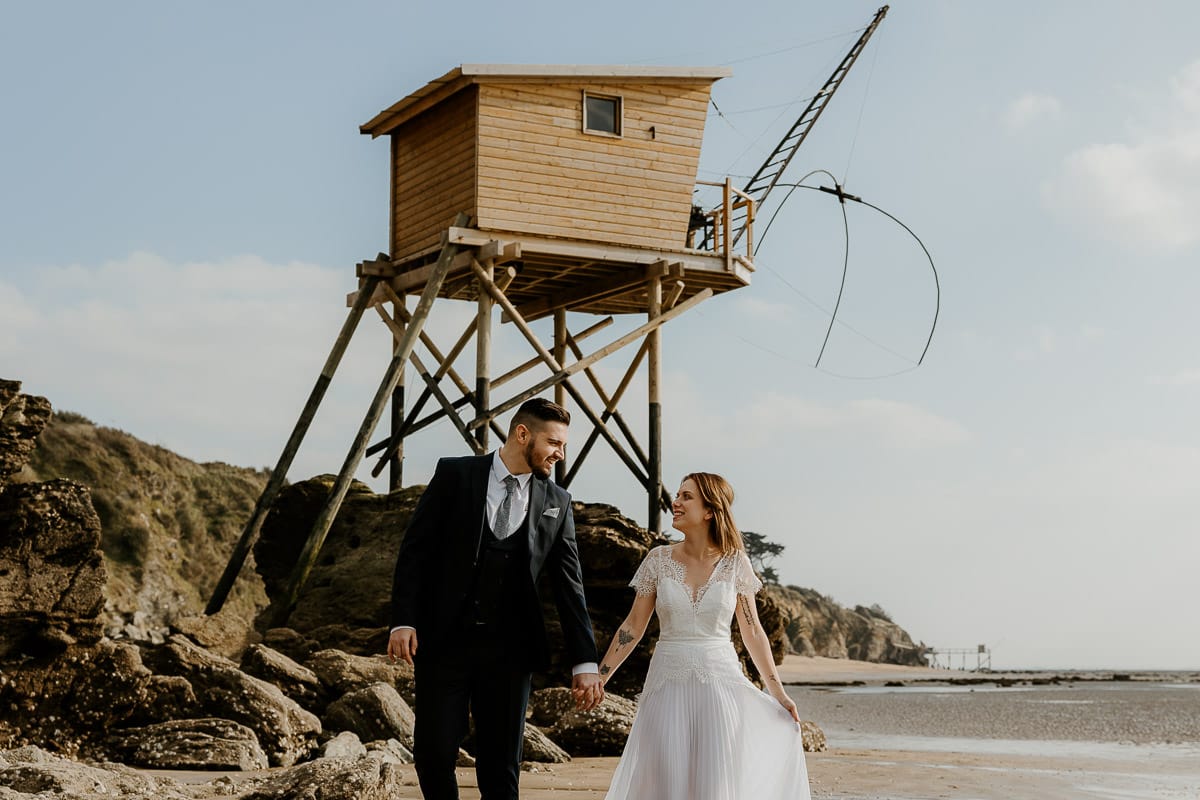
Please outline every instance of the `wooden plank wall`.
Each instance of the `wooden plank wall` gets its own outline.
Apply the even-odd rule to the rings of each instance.
[[[439,244],[441,234],[451,226],[457,213],[465,212],[475,217],[477,103],[478,87],[470,86],[404,124],[392,134],[393,239],[391,252],[392,258],[401,258]]]
[[[659,248],[680,248],[684,246],[711,84],[707,82],[583,84],[558,78],[553,81],[485,82],[479,86],[476,218],[478,228]],[[582,90],[623,97],[623,134],[620,138],[582,133]]]

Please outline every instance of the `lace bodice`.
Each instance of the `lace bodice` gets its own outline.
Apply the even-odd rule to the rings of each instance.
[[[671,544],[652,549],[636,572],[630,584],[641,595],[655,595],[655,610],[659,618],[660,632],[659,641],[708,639],[729,642],[731,635],[731,621],[739,594],[754,596],[762,586],[744,552],[740,551],[727,554],[718,561],[707,581],[693,595],[686,583],[686,566],[673,557]]]

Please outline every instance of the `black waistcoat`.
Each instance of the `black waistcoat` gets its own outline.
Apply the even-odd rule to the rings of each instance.
[[[529,599],[529,568],[530,554],[527,532],[528,514],[514,532],[503,539],[496,537],[489,524],[484,525],[479,559],[476,565],[471,594],[466,605],[468,624],[485,626],[491,633],[505,631],[507,636],[515,636],[523,627],[521,623],[526,615],[526,605]]]

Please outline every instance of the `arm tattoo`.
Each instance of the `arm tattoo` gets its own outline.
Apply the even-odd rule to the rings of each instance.
[[[768,680],[775,683],[780,683],[779,679],[777,676],[773,675],[768,677]]]
[[[742,595],[739,599],[745,619],[745,623],[751,631],[753,628],[753,622],[748,600]]]
[[[611,671],[611,667],[606,664],[601,666],[599,671],[602,676],[607,674]]]
[[[634,640],[634,636],[625,629],[623,628],[619,630],[617,635],[619,644],[618,645],[618,649],[628,644]]]

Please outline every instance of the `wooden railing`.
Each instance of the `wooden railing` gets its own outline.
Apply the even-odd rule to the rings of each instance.
[[[707,250],[724,255],[727,269],[732,271],[734,258],[753,270],[753,253],[754,245],[753,228],[756,206],[754,199],[732,185],[732,179],[727,177],[723,182],[697,181],[697,185],[718,187],[722,189],[722,203],[715,208],[703,213],[704,222],[702,227],[691,228],[688,232],[687,244],[689,248]],[[744,234],[740,237],[731,229],[729,220],[734,219],[735,212],[746,208]],[[734,238],[739,238],[745,245],[744,253],[735,253],[733,247]],[[704,235],[699,244],[696,243],[696,232],[703,229]]]

